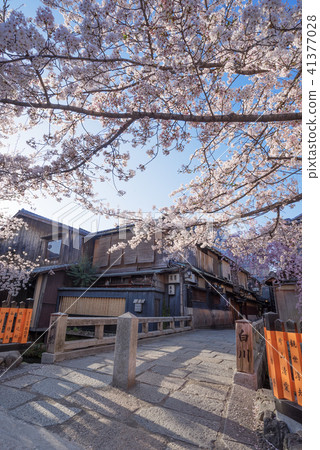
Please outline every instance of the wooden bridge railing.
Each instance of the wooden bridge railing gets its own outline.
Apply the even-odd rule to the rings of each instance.
[[[15,343],[20,343],[22,344],[27,342],[32,314],[33,303],[33,299],[29,299],[25,302],[20,302],[19,305],[13,301],[12,302],[6,301],[0,305],[0,344]]]
[[[55,361],[60,361],[71,357],[83,356],[86,354],[90,354],[95,350],[110,344],[114,344],[117,336],[104,336],[104,327],[107,325],[117,325],[118,317],[70,317],[66,314],[62,313],[55,313],[51,315],[46,352],[42,356],[42,363],[51,363]],[[192,316],[179,316],[177,317],[144,317],[138,319],[141,326],[141,332],[137,334],[139,339],[158,336],[185,331],[192,330]],[[66,341],[67,327],[80,327],[83,326],[94,326],[94,337],[86,339],[79,339],[70,341]],[[157,324],[157,330],[149,330],[149,324]]]
[[[269,375],[273,390],[274,396],[278,399],[285,399],[302,406],[302,335],[301,324],[298,325],[294,322],[290,320],[284,322],[278,319],[278,315],[274,313],[267,313],[265,317],[264,329],[266,341]]]

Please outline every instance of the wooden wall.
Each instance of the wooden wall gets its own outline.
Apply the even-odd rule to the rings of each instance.
[[[70,296],[64,296],[60,298],[59,312],[66,312],[70,314],[89,316],[119,316],[125,312],[126,302],[126,298],[97,297],[82,297],[78,299],[78,297]]]
[[[62,234],[62,243],[60,257],[46,261],[46,249],[48,240],[42,238],[51,235],[53,231],[59,231],[56,229],[50,224],[45,223],[39,220],[28,218],[22,218],[27,225],[27,227],[22,227],[17,235],[11,241],[0,242],[0,253],[5,253],[10,245],[17,253],[21,255],[25,252],[27,253],[26,258],[35,261],[39,256],[41,265],[62,264],[77,262],[81,254],[82,236],[81,237],[75,229],[75,234],[73,234],[69,227],[60,228],[59,230]]]
[[[298,323],[301,319],[301,314],[297,308],[298,296],[295,284],[284,284],[281,286],[275,287],[275,294],[277,307],[277,311],[279,315],[280,320],[286,321],[290,319]]]
[[[231,281],[231,270],[230,263],[228,261],[224,260],[222,260],[222,272],[221,276]]]
[[[131,232],[127,230],[126,235],[126,239],[122,239],[123,235],[118,233],[105,235],[96,238],[94,246],[93,259],[93,264],[98,268],[103,269],[111,265],[112,265],[110,273],[128,269],[135,270],[139,268],[141,269],[145,267],[164,267],[168,264],[164,260],[163,256],[151,248],[154,242],[155,241],[149,241],[141,242],[137,247],[133,249],[128,245],[123,249],[117,250],[109,254],[109,249],[113,246],[123,242],[128,242],[133,236]]]
[[[247,289],[248,285],[248,277],[246,273],[240,270],[238,273],[239,285]]]

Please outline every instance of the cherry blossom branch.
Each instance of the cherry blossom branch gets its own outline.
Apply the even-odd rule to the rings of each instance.
[[[279,122],[302,121],[302,113],[298,112],[273,114],[275,113],[265,114],[248,114],[241,115],[233,113],[229,114],[213,115],[191,115],[172,113],[162,113],[143,111],[135,111],[124,113],[116,112],[116,113],[100,111],[96,111],[84,108],[68,105],[50,103],[32,102],[27,102],[5,98],[1,98],[0,103],[29,108],[30,107],[38,109],[48,109],[62,111],[67,111],[94,117],[100,117],[114,119],[131,119],[135,120],[147,118],[151,119],[167,121],[176,121],[200,123],[260,123]]]

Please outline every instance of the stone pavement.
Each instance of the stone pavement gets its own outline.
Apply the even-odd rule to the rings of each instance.
[[[126,393],[111,386],[113,366],[113,352],[66,361],[53,365],[25,364],[0,376],[0,449],[120,449],[160,449],[173,450],[203,448],[208,449],[242,449],[259,448],[254,423],[254,392],[233,384],[233,376],[235,369],[235,339],[234,330],[212,330],[206,329],[167,336],[139,342],[137,356],[137,384]]]

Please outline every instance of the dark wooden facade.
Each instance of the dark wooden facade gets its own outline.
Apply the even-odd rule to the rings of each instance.
[[[11,241],[0,242],[0,253],[3,254],[7,252],[9,247],[13,248],[17,254],[23,256],[32,261],[39,259],[39,267],[35,269],[30,279],[29,285],[26,290],[21,290],[17,297],[13,299],[19,301],[24,300],[28,297],[33,297],[34,301],[33,313],[31,321],[31,330],[45,330],[49,323],[50,314],[56,311],[58,287],[72,285],[66,276],[66,270],[72,263],[76,263],[81,259],[84,239],[88,232],[84,230],[68,226],[54,221],[26,210],[22,209],[14,216],[23,220],[25,224],[14,237]],[[1,300],[7,298],[7,292],[0,292]]]
[[[79,294],[77,289],[72,288],[72,283],[66,272],[72,263],[79,262],[82,256],[89,257],[100,276],[93,287],[99,290],[100,297],[125,299],[126,310],[142,316],[152,316],[193,314],[195,326],[231,326],[235,320],[244,317],[255,320],[261,311],[261,305],[254,294],[249,288],[249,274],[244,270],[235,268],[231,260],[215,249],[198,248],[193,252],[189,252],[188,261],[180,259],[178,255],[167,256],[154,250],[152,241],[141,242],[134,250],[129,245],[110,254],[109,249],[119,243],[128,243],[133,236],[131,228],[106,230],[93,234],[57,223],[22,209],[16,216],[23,218],[27,225],[19,233],[11,243],[6,242],[20,253],[26,252],[29,259],[40,257],[40,267],[35,269],[32,283],[34,303],[31,330],[37,331],[45,330],[49,323],[50,314],[59,309],[60,300],[67,295],[74,289],[75,295]]]
[[[242,269],[235,269],[233,262],[217,250],[197,248],[195,252],[189,252],[188,262],[171,254],[171,261],[163,254],[159,253],[152,248],[153,241],[142,242],[133,250],[129,245],[110,254],[109,250],[113,246],[123,242],[127,244],[133,235],[130,228],[122,229],[115,229],[103,231],[88,237],[89,239],[84,248],[86,253],[92,256],[93,265],[97,268],[101,276],[95,286],[106,289],[106,296],[110,295],[114,289],[126,291],[126,310],[135,312],[134,306],[128,303],[128,290],[141,289],[157,290],[157,299],[158,303],[150,299],[151,305],[144,302],[141,314],[157,314],[158,310],[173,315],[189,313],[194,313],[196,326],[223,326],[230,325],[243,315],[250,319],[255,319],[260,315],[262,308],[261,303],[257,301],[253,292],[248,288],[249,282],[249,273]],[[242,306],[248,302],[248,309]],[[90,252],[86,245],[90,244]]]
[[[14,216],[23,220],[25,224],[14,237],[12,240],[0,242],[0,253],[3,254],[7,251],[9,247],[13,248],[21,256],[25,251],[27,259],[34,261],[40,257],[39,265],[66,264],[77,262],[81,253],[81,249],[84,238],[88,233],[87,231],[71,227],[51,220],[28,211],[22,209]],[[50,251],[50,247],[55,243],[59,244],[54,248],[59,250],[58,254]]]

